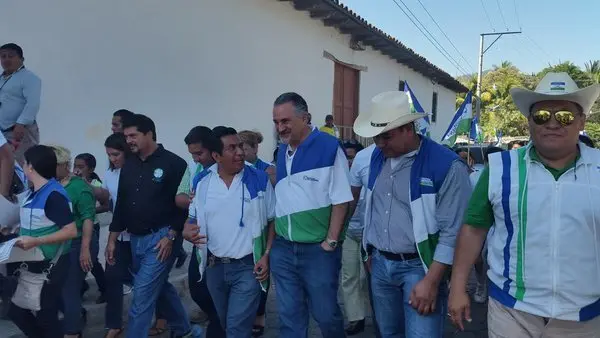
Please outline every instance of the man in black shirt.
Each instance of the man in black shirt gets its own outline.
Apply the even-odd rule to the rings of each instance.
[[[171,310],[164,314],[175,337],[199,337],[202,330],[198,327],[191,327],[188,316],[175,289],[167,280],[175,259],[172,254],[173,242],[181,239],[183,224],[180,211],[175,204],[175,197],[178,186],[187,166],[185,161],[156,143],[156,134],[154,122],[149,118],[140,114],[136,114],[123,122],[123,130],[132,152],[137,155],[129,157],[121,170],[116,204],[110,230],[110,234],[106,250],[107,262],[113,265],[116,240],[121,232],[127,230],[131,235],[132,263],[135,274],[133,296],[129,314],[127,337],[132,338],[146,336],[150,328],[153,314],[157,301]]]

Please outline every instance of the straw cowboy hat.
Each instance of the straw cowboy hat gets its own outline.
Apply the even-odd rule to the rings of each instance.
[[[583,108],[583,113],[587,115],[589,114],[594,103],[600,94],[600,83],[581,89],[580,90],[574,80],[565,72],[556,73],[550,72],[543,77],[534,91],[522,88],[514,88],[510,89],[510,93],[516,106],[525,117],[529,117],[530,112],[533,105],[538,102],[552,100],[561,100],[573,102],[577,104]]]
[[[359,114],[354,123],[353,129],[356,134],[363,137],[373,137],[407,124],[427,116],[428,114],[412,112],[407,93],[399,91],[390,91],[381,93],[372,98],[369,111]]]

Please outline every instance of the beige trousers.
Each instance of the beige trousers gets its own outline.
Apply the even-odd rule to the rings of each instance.
[[[489,298],[488,309],[488,326],[489,338],[596,338],[600,337],[600,316],[585,322],[578,322],[554,319],[549,319],[546,324],[544,318],[506,307],[492,298]]]
[[[344,303],[344,310],[348,321],[356,321],[364,319],[366,315],[366,309],[368,305],[368,286],[360,251],[360,244],[347,236],[342,246],[341,290]]]
[[[23,138],[16,148],[15,153],[15,158],[19,164],[24,165],[24,152],[35,145],[39,144],[40,139],[38,126],[36,122],[35,124],[25,126],[25,134]],[[3,133],[6,139],[12,142],[14,139],[14,135],[12,130]]]

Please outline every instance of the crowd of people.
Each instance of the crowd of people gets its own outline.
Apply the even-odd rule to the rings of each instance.
[[[16,238],[16,247],[39,252],[39,260],[7,264],[1,281],[2,302],[8,317],[29,337],[81,337],[87,317],[82,301],[88,271],[95,276],[100,293],[97,303],[105,303],[106,338],[157,336],[169,330],[173,337],[245,338],[264,334],[266,301],[273,282],[279,319],[278,337],[307,338],[310,314],[325,338],[338,338],[363,332],[367,314],[372,311],[377,337],[442,337],[448,317],[461,330],[471,318],[471,299],[467,292],[467,278],[475,265],[479,282],[473,300],[488,303],[489,337],[597,337],[600,331],[600,258],[596,211],[600,186],[600,152],[578,140],[587,114],[600,94],[600,85],[579,89],[566,73],[548,73],[534,91],[512,88],[513,101],[527,119],[532,140],[513,149],[487,148],[483,165],[477,168],[468,150],[453,151],[418,133],[414,122],[427,115],[412,111],[406,94],[396,90],[375,95],[368,110],[356,117],[354,133],[375,142],[366,148],[355,142],[341,144],[331,115],[320,130],[312,125],[307,102],[295,92],[278,95],[273,104],[273,121],[280,140],[272,162],[258,158],[261,133],[224,126],[194,126],[183,139],[193,160],[188,162],[160,145],[157,128],[151,118],[122,109],[112,115],[112,133],[104,142],[110,165],[101,177],[96,174],[96,158],[87,152],[74,157],[64,145],[40,145],[36,122],[41,81],[23,65],[23,50],[15,44],[0,46],[0,58],[4,72],[0,79],[0,182],[2,223],[16,210],[20,224],[2,224],[1,242]],[[185,262],[184,240],[194,244],[188,269],[190,296],[209,319],[206,329],[192,323],[177,292],[167,279],[173,266]],[[97,214],[112,212],[107,245],[100,248]],[[124,294],[132,293],[126,328],[122,316]],[[344,311],[339,306],[338,289],[341,285]],[[103,267],[97,256],[104,253],[107,264]]]

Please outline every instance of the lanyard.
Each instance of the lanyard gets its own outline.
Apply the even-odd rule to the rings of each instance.
[[[17,73],[24,68],[24,65],[21,66],[21,67],[7,77],[4,81],[2,85],[1,87],[0,85],[0,91],[1,91],[8,81]]]

